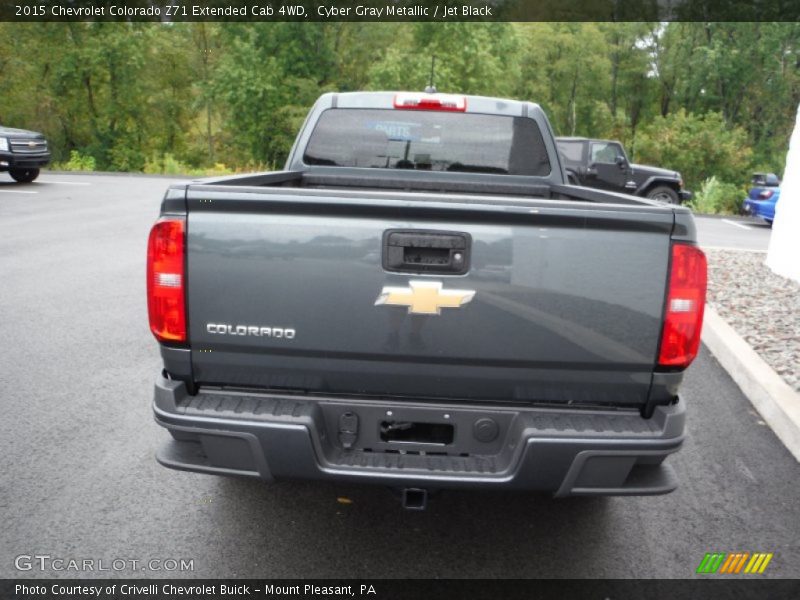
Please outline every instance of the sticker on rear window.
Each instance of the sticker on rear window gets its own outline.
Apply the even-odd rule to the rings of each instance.
[[[418,123],[394,121],[367,121],[366,125],[368,129],[384,132],[390,141],[416,141],[420,139],[420,131],[421,125]]]

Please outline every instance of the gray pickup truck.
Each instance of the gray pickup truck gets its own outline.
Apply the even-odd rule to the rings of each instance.
[[[678,393],[683,374],[697,353],[706,289],[706,259],[696,245],[693,218],[688,209],[649,199],[568,185],[550,124],[537,104],[496,98],[427,93],[326,93],[312,106],[283,171],[244,175],[171,186],[149,237],[147,275],[150,327],[159,343],[164,367],[155,384],[154,419],[172,435],[156,456],[164,467],[273,481],[294,478],[383,484],[400,490],[406,508],[424,508],[429,490],[452,488],[538,490],[558,496],[662,494],[676,488],[676,476],[664,459],[680,448],[684,435],[685,403]]]

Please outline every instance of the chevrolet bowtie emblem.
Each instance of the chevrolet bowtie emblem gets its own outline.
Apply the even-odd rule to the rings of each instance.
[[[28,146],[31,147],[36,147],[37,143],[33,141],[29,141],[31,142],[28,142]]]
[[[383,305],[404,306],[408,307],[408,313],[413,314],[439,315],[442,308],[457,308],[470,302],[475,295],[476,291],[468,290],[442,289],[442,283],[434,281],[409,281],[409,287],[396,287],[384,286],[374,305]]]

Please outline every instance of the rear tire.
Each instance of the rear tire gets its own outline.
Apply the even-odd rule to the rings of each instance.
[[[10,176],[16,181],[20,183],[29,183],[35,180],[39,176],[40,170],[37,168],[17,168],[15,169],[10,169],[9,172]]]
[[[675,190],[668,186],[656,186],[649,191],[646,196],[647,198],[667,202],[674,205],[680,204],[679,196]]]

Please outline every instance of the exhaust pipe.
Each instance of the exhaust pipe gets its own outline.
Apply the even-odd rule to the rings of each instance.
[[[428,492],[426,489],[414,488],[402,488],[402,504],[404,509],[421,511],[425,510],[427,506]]]

